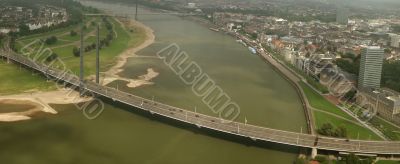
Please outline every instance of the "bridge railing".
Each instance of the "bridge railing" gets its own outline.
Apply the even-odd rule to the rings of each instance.
[[[344,139],[332,138],[300,133],[284,131],[236,122],[227,122],[219,118],[186,110],[171,106],[133,95],[129,93],[123,92],[111,87],[103,86],[90,81],[87,81],[84,86],[86,90],[138,108],[153,113],[191,124],[232,134],[250,138],[256,140],[261,140],[309,148],[315,147],[319,149],[361,153],[382,154],[400,154],[400,142],[376,141],[348,140]],[[10,55],[0,51],[0,56],[8,57],[14,61],[36,70],[44,74],[78,87],[80,82],[77,76],[66,72],[37,63],[21,55]]]

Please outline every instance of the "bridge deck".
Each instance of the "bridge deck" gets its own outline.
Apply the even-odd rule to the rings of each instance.
[[[370,154],[375,154],[400,155],[400,142],[377,141],[350,140],[325,137],[308,134],[297,133],[251,125],[237,122],[227,122],[219,118],[198,113],[193,112],[146,99],[112,88],[106,86],[102,86],[93,82],[86,82],[83,86],[86,91],[92,92],[125,104],[135,107],[140,110],[144,110],[156,114],[200,127],[231,134],[246,137],[253,139],[301,147],[346,152]],[[11,59],[16,62],[38,71],[46,75],[78,87],[80,82],[78,77],[54,68],[50,68],[42,64],[36,63],[24,56],[15,54],[0,52],[0,56]]]

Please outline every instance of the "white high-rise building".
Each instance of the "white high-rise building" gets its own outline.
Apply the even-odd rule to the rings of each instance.
[[[380,88],[382,69],[383,62],[384,58],[384,51],[382,48],[374,46],[370,46],[372,47],[366,47],[362,49],[361,57],[360,70],[359,75],[358,86],[360,89],[363,88]]]
[[[400,35],[393,34],[392,36],[391,34],[391,46],[396,48],[400,48]]]

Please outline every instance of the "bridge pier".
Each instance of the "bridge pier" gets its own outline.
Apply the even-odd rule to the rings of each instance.
[[[312,148],[311,154],[311,158],[314,159],[316,159],[314,158],[318,155],[318,151],[316,147]]]

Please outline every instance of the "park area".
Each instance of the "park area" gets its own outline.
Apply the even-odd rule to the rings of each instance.
[[[300,84],[303,90],[307,97],[309,102],[312,107],[314,117],[317,131],[320,133],[322,132],[329,133],[329,130],[333,131],[332,133],[338,131],[342,131],[339,129],[344,129],[346,134],[340,137],[352,139],[375,140],[383,140],[373,132],[365,127],[361,124],[355,119],[327,100],[322,96],[309,87],[308,85],[302,82]]]
[[[84,58],[85,74],[86,78],[95,74],[96,43],[97,39],[96,34],[97,24],[99,24],[100,30],[100,72],[105,72],[117,63],[117,57],[125,51],[130,48],[136,47],[145,41],[146,35],[144,29],[132,25],[130,20],[110,17],[90,17],[85,20],[84,27]],[[18,53],[27,54],[38,62],[41,62],[56,67],[65,69],[76,74],[79,72],[79,67],[80,33],[81,25],[77,24],[63,28],[61,28],[43,33],[25,36],[16,39],[15,43]],[[55,89],[54,83],[46,82],[46,79],[40,75],[16,65],[8,64],[4,60],[0,62],[0,69],[3,70],[0,75],[1,78],[8,82],[1,83],[0,95],[13,94],[30,91],[45,91]]]

